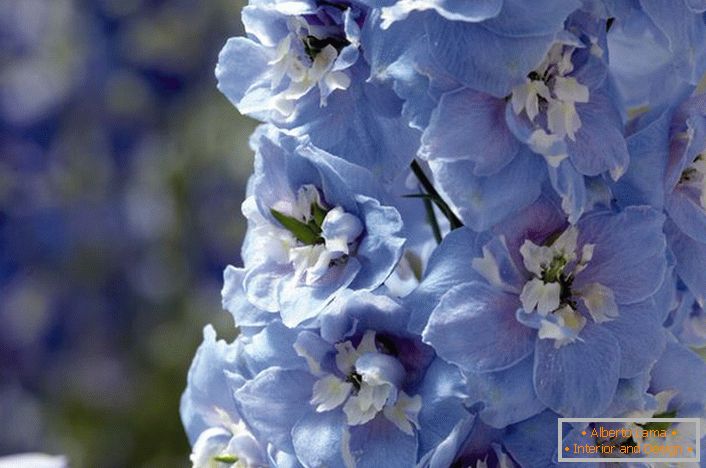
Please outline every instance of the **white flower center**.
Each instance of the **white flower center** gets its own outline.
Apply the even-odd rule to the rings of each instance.
[[[524,111],[531,122],[535,122],[536,117],[543,113],[546,117],[546,129],[538,126],[531,138],[530,142],[534,149],[541,154],[549,154],[553,159],[548,163],[556,165],[563,155],[555,153],[555,144],[566,137],[575,141],[575,135],[581,126],[581,120],[575,106],[576,103],[586,103],[589,99],[589,89],[574,78],[567,75],[573,71],[572,56],[579,44],[558,42],[554,44],[543,61],[537,69],[529,74],[525,83],[517,86],[512,91],[511,104],[516,115]]]
[[[347,89],[350,85],[350,77],[345,71],[335,68],[341,49],[349,44],[341,26],[333,26],[310,24],[304,17],[294,16],[289,19],[289,34],[280,41],[275,50],[275,57],[269,62],[272,67],[272,77],[271,86],[274,91],[282,85],[286,86],[277,96],[276,103],[277,109],[284,115],[289,115],[293,112],[296,101],[315,87],[319,85],[321,106],[325,106],[329,94],[338,89]]]
[[[680,185],[696,190],[699,195],[699,201],[702,208],[706,210],[706,154],[700,154],[695,159],[681,174]]]
[[[612,319],[619,314],[612,291],[599,283],[591,283],[579,291],[572,290],[572,285],[577,274],[584,270],[593,256],[594,244],[586,244],[582,247],[580,258],[577,254],[578,228],[571,226],[549,245],[539,246],[526,239],[520,249],[525,267],[533,276],[524,284],[520,297],[525,314],[531,314],[535,312],[540,316],[539,337],[543,339],[554,339],[557,347],[575,341],[586,323],[586,319],[579,310],[579,297],[593,321],[598,323]]]
[[[330,411],[342,405],[349,426],[366,424],[380,412],[406,434],[413,435],[413,427],[419,427],[418,414],[421,408],[421,396],[411,397],[401,390],[405,372],[403,367],[395,357],[378,350],[374,331],[367,331],[356,348],[350,341],[337,344],[336,366],[344,378],[331,374],[326,374],[314,384],[311,404],[316,406],[316,412]]]
[[[325,211],[318,190],[312,184],[300,187],[295,201],[282,201],[275,204],[272,209],[298,223],[295,227],[280,224],[266,223],[261,232],[266,241],[263,247],[271,259],[283,264],[290,263],[294,268],[296,278],[311,286],[324,275],[331,267],[344,264],[349,256],[355,253],[359,238],[363,231],[363,225],[357,217],[344,211],[340,206]],[[304,242],[301,235],[301,230],[308,235],[308,241]]]

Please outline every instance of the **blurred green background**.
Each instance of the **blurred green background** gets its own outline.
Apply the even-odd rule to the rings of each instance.
[[[243,34],[240,19],[241,2],[228,0],[0,0],[0,324],[0,455],[28,451],[66,454],[74,467],[188,466],[189,447],[179,419],[179,397],[185,386],[186,373],[206,323],[214,323],[223,338],[235,336],[231,318],[220,309],[222,268],[240,262],[239,249],[245,227],[240,211],[246,179],[252,170],[252,155],[246,142],[256,123],[242,117],[217,90],[213,72],[219,51],[228,37]]]

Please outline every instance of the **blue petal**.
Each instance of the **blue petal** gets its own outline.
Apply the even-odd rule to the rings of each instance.
[[[428,262],[422,283],[409,295],[403,299],[404,306],[412,312],[408,329],[415,334],[420,334],[426,325],[430,314],[437,305],[443,294],[456,285],[476,280],[483,280],[481,276],[470,267],[471,259],[482,256],[480,236],[467,228],[460,228],[450,232],[432,254]]]
[[[578,341],[556,348],[554,340],[548,339],[538,339],[536,343],[534,369],[534,385],[539,399],[550,408],[565,417],[589,417],[602,414],[610,404],[615,394],[619,378],[621,353],[617,340],[612,333],[599,325],[587,324],[578,336],[584,341]]]
[[[695,197],[688,196],[683,190],[678,189],[667,196],[665,207],[672,221],[686,234],[692,238],[700,242],[706,242],[706,212]]]
[[[356,257],[361,263],[361,269],[350,287],[354,289],[374,289],[383,283],[395,268],[403,252],[405,241],[400,235],[403,226],[401,216],[395,208],[387,206],[382,206],[378,200],[360,195],[356,197],[366,231],[358,247]]]
[[[650,377],[649,370],[650,366],[642,370],[637,376],[629,379],[621,379],[616,390],[616,393],[611,404],[608,409],[604,412],[603,416],[608,417],[621,417],[628,414],[645,411],[657,410],[657,403],[653,396],[647,393],[649,385]]]
[[[244,37],[236,37],[228,40],[219,55],[219,60],[215,71],[218,82],[218,89],[244,114],[252,115],[263,120],[272,108],[269,104],[271,100],[268,86],[264,79],[269,70],[270,52],[264,47]],[[254,93],[259,89],[265,92],[259,93]],[[254,97],[260,95],[260,100]]]
[[[678,343],[671,341],[667,344],[665,351],[651,371],[650,392],[654,394],[667,390],[676,390],[677,392],[670,402],[668,408],[677,411],[677,417],[706,417],[706,391],[706,363],[695,353],[686,347]]]
[[[581,2],[574,0],[539,0],[529,3],[523,0],[505,0],[501,14],[483,23],[484,27],[500,35],[516,37],[528,36],[552,35],[564,29],[564,22],[571,13],[581,7]]]
[[[418,147],[420,134],[417,130],[410,128],[401,117],[402,101],[397,98],[392,90],[386,90],[373,83],[354,83],[344,92],[335,92],[331,94],[325,107],[320,107],[318,98],[307,107],[300,104],[301,109],[299,121],[291,129],[296,135],[309,137],[314,145],[368,170],[379,180],[389,184],[400,171],[410,164]],[[383,103],[392,103],[383,109],[375,109]]]
[[[249,423],[258,439],[271,443],[281,450],[292,453],[293,449],[291,437],[291,430],[299,420],[314,409],[308,403],[311,398],[314,379],[308,372],[293,370],[285,370],[278,368],[270,368],[257,375],[253,380],[249,381],[235,392],[235,397],[241,412],[242,417]]]
[[[521,423],[509,426],[503,440],[504,445],[513,458],[524,467],[540,467],[556,466],[557,454],[557,415],[548,410],[538,415]]]
[[[407,468],[415,465],[418,445],[416,436],[410,436],[399,430],[396,426],[381,415],[378,415],[375,419],[364,425],[350,427],[350,451],[356,460],[356,468],[377,468],[381,467],[398,468]]]
[[[603,324],[607,329],[611,331],[618,340],[621,352],[620,373],[620,378],[631,378],[650,368],[657,360],[664,349],[665,343],[665,333],[662,327],[663,312],[659,310],[652,298],[648,300],[629,305],[623,305],[619,307],[619,314],[617,318]]]
[[[430,161],[430,166],[439,192],[465,225],[479,232],[486,230],[534,201],[541,194],[541,186],[545,176],[544,162],[539,156],[525,149],[499,172],[487,177],[474,177],[475,165],[469,161]]]
[[[583,175],[594,176],[609,170],[621,175],[628,169],[629,155],[623,133],[623,127],[620,115],[613,104],[603,92],[592,91],[589,102],[585,104],[577,103],[576,108],[581,120],[581,126],[577,133],[575,141],[567,140],[567,148],[570,159],[576,169]]]
[[[626,174],[613,186],[613,192],[619,203],[623,206],[648,204],[658,209],[662,208],[664,201],[664,172],[669,150],[669,130],[671,114],[665,113],[641,131],[629,137],[627,141],[631,161]]]
[[[496,173],[509,163],[519,150],[519,143],[509,130],[505,122],[506,101],[468,89],[461,89],[443,95],[432,115],[428,126],[424,132],[420,152],[421,157],[428,160],[468,160],[474,162],[474,175],[482,176]]]
[[[703,22],[703,15],[695,14],[686,7],[683,2],[666,3],[658,0],[641,0],[640,4],[643,10],[666,37],[671,51],[674,57],[674,66],[677,72],[682,79],[692,84],[698,84],[706,68],[705,51],[703,45],[706,41],[706,29]]]
[[[644,207],[630,207],[616,215],[605,213],[588,217],[579,222],[579,246],[588,243],[595,244],[594,254],[586,269],[577,275],[574,285],[578,291],[590,283],[598,283],[609,287],[613,291],[617,304],[628,304],[643,300],[654,294],[662,284],[667,268],[665,252],[666,241],[662,231],[664,216],[652,208]]]
[[[266,325],[275,318],[275,315],[257,308],[248,301],[243,290],[243,285],[245,270],[241,268],[236,268],[232,266],[228,266],[224,271],[224,284],[221,292],[222,298],[222,306],[226,310],[233,316],[236,326],[240,328],[253,328],[262,327]]]
[[[307,467],[322,467],[345,466],[343,454],[345,449],[343,445],[343,433],[347,426],[344,414],[340,411],[331,411],[323,413],[311,413],[302,418],[294,427],[292,431],[292,436],[294,448],[299,461]]]
[[[470,417],[462,402],[465,396],[465,381],[457,367],[447,363],[441,359],[436,358],[427,369],[420,386],[414,389],[413,394],[421,396],[422,406],[419,416],[420,429],[419,436],[419,452],[422,457],[434,449],[445,439],[450,435],[456,425],[464,418]]]
[[[214,408],[220,408],[237,420],[237,413],[232,394],[232,389],[224,371],[236,371],[236,346],[226,344],[223,340],[216,341],[216,332],[211,325],[205,327],[203,333],[204,339],[195,355],[188,374],[186,391],[182,394],[180,411],[182,420],[191,444],[195,442],[201,432],[214,425],[214,421],[218,421],[219,417]]]
[[[258,333],[249,338],[243,349],[243,357],[253,375],[257,374],[267,368],[276,366],[286,369],[295,369],[306,370],[305,361],[296,354],[293,347],[298,335],[298,331],[288,328],[280,322],[273,322]]]
[[[292,279],[279,282],[277,293],[281,307],[280,311],[283,323],[290,327],[295,327],[303,322],[316,316],[337,296],[348,287],[355,278],[360,268],[360,264],[355,257],[349,257],[344,265],[330,268],[323,277],[318,280],[314,286],[309,286],[305,284],[296,282]]]
[[[474,374],[467,375],[470,394],[472,401],[481,401],[485,404],[479,414],[483,422],[493,427],[501,428],[526,419],[543,411],[546,407],[537,397],[532,383],[533,363],[532,357],[528,356],[517,364],[503,371]]]
[[[484,372],[501,370],[513,366],[531,353],[534,346],[535,331],[519,323],[515,318],[515,311],[521,307],[518,296],[501,292],[481,282],[471,282],[454,287],[442,297],[439,304],[432,313],[422,335],[425,342],[429,343],[442,358],[470,372]]]
[[[680,231],[671,223],[667,223],[666,230],[670,247],[677,261],[676,268],[676,272],[695,297],[702,301],[706,301],[706,244],[698,242],[687,236]]]
[[[508,96],[515,85],[524,82],[526,75],[540,63],[548,51],[554,39],[554,33],[534,36],[518,36],[500,35],[485,27],[485,22],[481,25],[461,22],[450,22],[435,14],[427,14],[423,17],[431,51],[431,55],[439,67],[465,86],[501,98]],[[512,28],[508,24],[499,22],[496,26],[499,30]]]
[[[569,160],[566,159],[561,162],[557,168],[547,165],[550,182],[555,191],[561,198],[561,205],[562,209],[568,216],[569,221],[574,224],[578,221],[586,208],[587,200],[587,195],[585,179],[576,169]]]

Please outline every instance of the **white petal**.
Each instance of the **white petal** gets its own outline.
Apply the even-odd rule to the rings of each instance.
[[[346,382],[333,375],[329,375],[315,382],[313,389],[313,394],[310,404],[317,405],[316,412],[323,412],[332,410],[341,405],[349,396],[353,387],[352,383]]]
[[[409,435],[414,435],[413,426],[419,428],[418,415],[421,409],[422,401],[420,396],[409,397],[405,392],[400,392],[397,402],[394,406],[390,405],[385,407],[383,411],[384,416],[390,421],[394,423],[400,430]]]
[[[540,279],[534,278],[526,283],[520,295],[520,299],[524,308],[525,312],[530,313],[536,308],[539,314],[545,316],[559,307],[560,301],[560,285],[557,283],[545,283]]]
[[[543,267],[548,266],[554,256],[550,248],[543,246],[538,246],[529,240],[525,240],[523,244],[520,248],[520,252],[523,258],[524,265],[527,270],[537,276],[541,276]]]
[[[612,319],[618,316],[618,308],[612,290],[598,283],[591,283],[586,288],[579,292],[593,320],[598,323],[604,322]]]
[[[377,413],[376,409],[370,405],[366,405],[367,402],[362,402],[358,396],[351,396],[346,402],[343,407],[343,410],[347,417],[347,421],[349,425],[361,425],[366,423],[373,419]]]

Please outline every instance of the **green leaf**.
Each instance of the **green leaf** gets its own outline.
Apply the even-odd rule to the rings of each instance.
[[[316,226],[320,228],[322,225],[326,215],[328,211],[324,209],[315,202],[312,202],[311,207],[311,211],[313,219],[316,224]]]
[[[321,231],[314,226],[312,226],[280,212],[274,209],[270,209],[270,211],[273,216],[283,227],[289,231],[300,241],[306,245],[311,245],[323,243],[324,241],[320,235]]]
[[[642,425],[638,424],[640,426],[645,430],[653,430],[660,431],[664,430],[665,431],[671,426],[672,422],[650,422]],[[677,411],[669,411],[653,415],[655,419],[656,418],[672,418],[676,417]]]
[[[213,459],[218,462],[227,463],[234,463],[238,462],[239,458],[233,455],[229,455],[225,454],[227,455],[223,455],[215,456]]]

